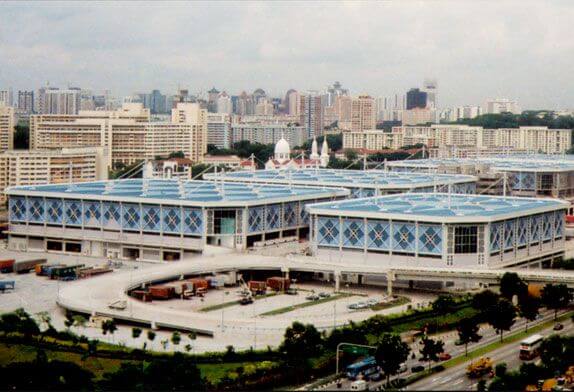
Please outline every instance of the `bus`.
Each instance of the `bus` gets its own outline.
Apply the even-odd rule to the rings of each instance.
[[[349,380],[355,380],[361,375],[365,377],[370,375],[379,371],[379,368],[374,357],[370,356],[372,357],[367,357],[346,367],[346,375]]]
[[[523,340],[520,344],[519,358],[522,360],[530,360],[534,358],[540,354],[540,347],[544,337],[538,334],[535,334]]]

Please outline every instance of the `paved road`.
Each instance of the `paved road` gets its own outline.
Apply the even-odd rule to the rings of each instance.
[[[439,373],[434,376],[429,377],[409,386],[407,390],[475,390],[479,379],[469,379],[466,375],[466,369],[469,363],[467,362]],[[524,361],[520,360],[518,356],[520,342],[516,342],[504,346],[488,354],[495,364],[506,363],[509,369],[514,369],[519,367]],[[541,335],[548,336],[554,333],[567,334],[572,334],[574,331],[574,324],[570,321],[564,322],[565,328],[561,331],[555,332],[551,327],[540,332]]]
[[[433,338],[443,340],[445,351],[449,353],[454,357],[464,355],[465,351],[464,346],[457,346],[454,344],[458,337],[456,330],[448,333],[435,336]],[[483,337],[479,343],[469,344],[468,349],[471,350],[487,345],[499,339],[499,336],[493,328],[487,325],[482,325],[479,332]],[[411,345],[411,352],[417,355],[416,359],[409,358],[407,362],[408,371],[399,376],[404,378],[412,374],[411,371],[412,366],[419,365],[428,366],[428,363],[423,363],[418,360],[419,352],[420,348],[417,341]],[[532,326],[553,319],[553,311],[541,311],[542,317],[534,323],[530,322],[528,326]],[[525,324],[523,319],[519,319],[514,325],[510,333],[519,331],[524,329]],[[350,390],[351,381],[345,379],[342,382],[341,390]],[[335,382],[326,385],[321,389],[330,390],[338,390]],[[370,383],[370,389],[373,390],[379,387],[385,381]],[[432,378],[433,379],[441,377],[444,373],[440,373],[440,377],[438,374]],[[516,353],[518,349],[516,347],[513,352]],[[421,382],[432,379],[427,378]],[[443,388],[433,388],[431,389],[445,389]],[[452,388],[456,390],[461,388]],[[446,384],[451,380],[447,380]],[[504,333],[509,335],[509,332]],[[467,369],[465,364],[464,369]],[[466,377],[463,371],[463,376]]]

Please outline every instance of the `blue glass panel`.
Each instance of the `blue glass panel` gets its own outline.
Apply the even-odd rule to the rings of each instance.
[[[555,213],[555,237],[558,238],[562,238],[564,234],[564,225],[565,215],[564,211],[559,211]]]
[[[159,205],[142,205],[142,230],[146,231],[159,232],[161,229],[161,209]]]
[[[42,223],[44,222],[45,204],[43,198],[29,197],[28,200],[28,206],[27,210],[28,216],[28,222]]]
[[[368,220],[367,224],[368,240],[367,247],[371,249],[380,250],[390,250],[390,225],[388,221]]]
[[[415,236],[415,225],[411,223],[403,223],[393,222],[393,227],[392,246],[393,250],[397,251],[401,251],[414,252],[415,250],[416,237]]]
[[[550,212],[552,213],[547,213],[543,215],[543,240],[549,240],[553,238],[554,215],[554,213]]]
[[[518,246],[522,246],[528,244],[529,240],[528,231],[528,229],[530,225],[530,217],[523,217],[518,219],[517,238],[517,240]]]
[[[92,226],[99,227],[101,224],[102,213],[101,212],[101,203],[97,201],[83,201],[84,225],[87,226]]]
[[[502,231],[503,223],[499,222],[495,222],[497,223],[491,223],[490,228],[490,251],[493,252],[497,252],[501,250],[502,235]]]
[[[435,225],[419,224],[419,237],[418,252],[421,254],[429,254],[438,255],[442,254],[442,234],[443,230],[441,225]]]
[[[530,241],[532,244],[536,244],[540,242],[541,233],[542,219],[542,215],[538,215],[531,217],[531,232]]]
[[[64,212],[63,203],[61,199],[46,199],[45,206],[46,210],[45,214],[47,223],[58,224],[62,224]]]
[[[21,222],[26,220],[26,213],[27,209],[25,197],[16,197],[12,196],[9,200],[10,221],[14,222],[19,221]]]
[[[203,233],[203,219],[202,210],[200,209],[184,208],[184,222],[183,227],[184,229],[184,233],[202,235]]]
[[[318,245],[325,246],[339,246],[340,234],[339,223],[339,219],[335,218],[319,217],[317,221],[317,237]]]
[[[120,229],[121,213],[120,204],[115,202],[103,202],[102,208],[103,212],[103,227],[107,229]]]
[[[508,220],[510,221],[505,221],[504,228],[504,243],[505,249],[510,249],[514,247],[515,224],[515,220]]]
[[[281,205],[277,204],[272,205],[268,205],[266,209],[266,229],[269,230],[279,229],[281,226]]]
[[[64,216],[66,225],[78,226],[82,226],[82,205],[80,200],[64,200],[64,208],[65,212]]]
[[[263,231],[264,227],[263,222],[264,211],[264,207],[255,207],[253,208],[249,208],[248,219],[248,230],[250,233],[259,232]]]
[[[363,248],[365,243],[365,227],[364,223],[362,219],[352,219],[348,218],[343,220],[343,247],[359,248]]]
[[[181,233],[181,225],[182,221],[181,216],[181,212],[179,207],[163,206],[162,209],[162,228],[163,232],[177,233]]]
[[[285,203],[283,207],[283,227],[293,227],[297,226],[298,214],[297,208],[298,204],[297,202],[292,202],[294,203]]]

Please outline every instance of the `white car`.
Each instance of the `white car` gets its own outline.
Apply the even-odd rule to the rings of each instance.
[[[369,390],[369,388],[368,383],[364,380],[358,380],[353,382],[352,381],[350,388],[353,391],[365,391]]]
[[[377,299],[373,298],[366,301],[366,302],[369,306],[373,306],[378,304],[380,302]]]

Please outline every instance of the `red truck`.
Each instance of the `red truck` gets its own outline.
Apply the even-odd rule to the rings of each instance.
[[[254,281],[252,280],[248,282],[248,284],[249,290],[254,294],[258,295],[261,294],[265,294],[267,285],[265,281]]]
[[[15,259],[3,259],[1,260],[0,261],[0,272],[4,273],[8,273],[13,271],[14,263],[15,263]]]
[[[268,287],[275,291],[279,291],[283,292],[289,290],[290,286],[290,280],[289,278],[277,277],[272,277],[267,279],[266,283]]]
[[[152,297],[154,299],[166,300],[174,297],[175,295],[175,291],[173,287],[166,286],[160,285],[156,285],[158,286],[150,286],[149,289],[149,293]]]

